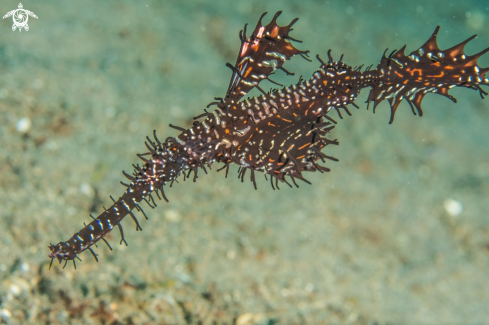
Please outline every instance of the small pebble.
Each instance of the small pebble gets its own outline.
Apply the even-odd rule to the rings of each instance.
[[[11,284],[9,287],[9,290],[11,294],[15,297],[19,296],[20,295],[22,291],[20,287],[19,286],[15,284]]]
[[[179,222],[181,219],[181,215],[178,211],[170,209],[165,212],[165,217],[168,221],[173,222]]]
[[[452,199],[448,199],[444,201],[443,205],[446,211],[450,216],[454,217],[458,216],[462,213],[463,209],[463,204],[462,206],[461,202]]]
[[[314,285],[312,283],[308,283],[305,288],[306,291],[310,293],[314,291]]]
[[[246,313],[242,314],[236,319],[235,325],[250,325],[260,323],[262,323],[263,319],[265,318],[263,314],[259,314]]]
[[[183,272],[177,274],[178,279],[184,283],[188,284],[191,283],[191,279],[189,275]]]
[[[27,272],[29,269],[29,264],[27,263],[22,263],[20,269],[22,270],[20,271]]]
[[[12,313],[7,309],[0,309],[0,317],[3,318],[8,318],[12,317]]]
[[[23,117],[18,120],[16,124],[16,130],[21,133],[25,134],[26,133],[30,130],[32,124],[30,119],[27,117]]]
[[[236,256],[236,252],[231,250],[229,251],[228,251],[226,255],[229,260],[234,260]]]
[[[236,325],[245,325],[252,324],[252,323],[254,316],[252,313],[243,313],[245,314],[241,314],[236,320]]]
[[[94,190],[93,189],[89,183],[82,183],[81,185],[80,183],[79,191],[83,194],[90,197],[94,194]]]

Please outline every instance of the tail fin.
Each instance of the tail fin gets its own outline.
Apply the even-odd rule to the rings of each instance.
[[[444,96],[456,102],[455,98],[448,93],[450,89],[456,86],[461,86],[479,91],[482,98],[488,94],[479,85],[489,85],[489,81],[485,75],[489,68],[482,68],[477,65],[477,59],[489,50],[488,48],[470,57],[464,53],[464,46],[477,35],[475,35],[457,45],[443,51],[439,49],[436,38],[439,30],[439,25],[428,41],[416,51],[407,56],[404,54],[405,46],[387,57],[384,54],[377,68],[378,74],[378,82],[373,85],[368,98],[368,102],[374,102],[374,107],[387,98],[391,107],[391,115],[389,123],[393,122],[395,113],[400,103],[404,99],[409,103],[416,116],[416,112],[422,117],[421,102],[427,93],[436,93]]]

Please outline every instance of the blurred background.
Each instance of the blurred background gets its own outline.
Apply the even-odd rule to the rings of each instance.
[[[225,95],[231,73],[224,63],[234,64],[240,44],[238,34],[246,22],[251,30],[264,10],[266,24],[277,10],[284,10],[277,22],[282,26],[299,17],[291,36],[304,42],[296,46],[326,58],[328,49],[351,65],[377,65],[385,49],[395,50],[407,44],[406,54],[422,46],[440,24],[439,47],[444,50],[479,32],[480,36],[468,44],[465,52],[471,55],[489,46],[489,4],[483,1],[116,1],[29,1],[21,3],[40,18],[29,17],[29,31],[12,31],[12,17],[0,20],[0,323],[18,324],[487,324],[489,315],[489,204],[486,198],[489,193],[489,101],[482,101],[477,92],[465,89],[452,89],[460,104],[430,93],[423,102],[424,117],[413,116],[409,105],[402,102],[393,125],[388,125],[390,107],[384,102],[375,112],[365,110],[366,90],[356,102],[362,107],[340,121],[330,137],[339,139],[340,146],[325,151],[341,161],[328,163],[331,173],[305,175],[314,185],[300,184],[300,189],[273,190],[260,176],[256,192],[251,182],[238,181],[236,165],[225,180],[223,172],[200,173],[197,183],[181,181],[165,191],[171,203],[159,202],[157,210],[145,209],[149,221],[139,216],[143,232],[135,232],[132,219],[122,221],[129,247],[119,246],[118,231],[107,237],[115,251],[110,252],[103,242],[97,249],[99,264],[86,252],[75,270],[55,263],[49,272],[48,244],[68,239],[112,201],[108,197],[123,194],[121,170],[132,171],[131,164],[140,162],[135,154],[145,152],[144,140],[155,128],[160,139],[178,134],[168,124],[188,126],[213,98]],[[288,85],[296,82],[301,74],[307,80],[320,64],[294,57],[285,68],[297,74],[290,78],[279,72],[274,79]],[[2,15],[18,7],[18,2],[9,0],[0,4]],[[478,60],[481,67],[489,66],[489,55]]]

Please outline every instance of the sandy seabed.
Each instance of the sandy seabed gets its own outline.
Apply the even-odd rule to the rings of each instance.
[[[168,124],[187,126],[214,97],[224,96],[231,73],[224,63],[234,63],[240,43],[238,33],[246,22],[253,26],[263,12],[284,11],[278,22],[283,26],[299,16],[291,36],[304,42],[296,46],[324,56],[330,48],[337,59],[343,52],[349,65],[377,64],[386,47],[392,50],[407,44],[407,53],[424,44],[437,25],[441,25],[438,41],[443,50],[477,33],[481,35],[467,46],[467,53],[473,54],[489,46],[489,6],[481,1],[380,1],[374,2],[346,1],[103,1],[22,3],[40,18],[29,18],[30,31],[11,32],[11,18],[0,21],[0,323],[16,324],[488,324],[489,314],[489,143],[489,102],[468,89],[452,89],[460,104],[454,104],[441,96],[429,95],[423,102],[425,117],[413,116],[407,103],[401,104],[394,125],[388,125],[389,109],[387,102],[379,106],[375,115],[365,109],[366,90],[357,101],[362,108],[339,122],[331,136],[341,143],[325,152],[341,160],[326,164],[333,172],[305,174],[314,185],[301,184],[299,190],[284,186],[276,192],[260,177],[256,192],[251,182],[240,183],[235,166],[228,179],[214,169],[207,175],[200,173],[196,183],[182,181],[165,191],[171,203],[159,202],[156,210],[144,209],[150,220],[139,217],[143,232],[135,232],[132,219],[123,221],[128,248],[120,245],[117,231],[107,237],[115,251],[111,251],[102,243],[97,249],[99,264],[86,252],[76,269],[55,264],[49,272],[48,245],[68,238],[111,202],[108,195],[118,196],[123,192],[121,171],[138,162],[137,153],[145,152],[144,139],[155,130],[161,139],[178,134]],[[287,85],[308,77],[320,66],[297,57],[285,67],[297,74],[290,78],[279,72],[274,79]],[[17,7],[17,2],[2,2],[0,9],[5,13]],[[489,58],[483,57],[478,64],[488,67]]]

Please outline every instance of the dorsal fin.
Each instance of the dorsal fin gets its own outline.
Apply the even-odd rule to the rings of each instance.
[[[297,49],[291,44],[289,34],[292,26],[299,18],[294,19],[288,26],[281,26],[277,25],[276,20],[281,13],[279,10],[268,25],[263,26],[261,22],[266,13],[261,16],[255,29],[247,39],[246,34],[246,24],[243,31],[240,32],[241,46],[235,66],[228,65],[233,71],[233,73],[227,93],[225,98],[237,102],[253,88],[258,86],[259,82],[264,79],[268,79],[269,75],[277,69],[280,69],[286,60],[297,54],[302,55],[307,55],[308,51],[302,51]]]

